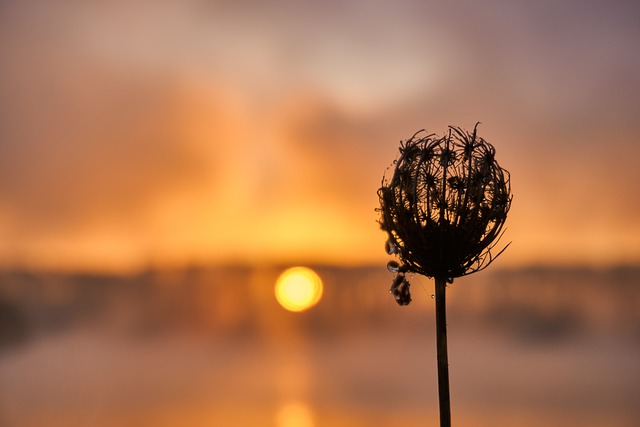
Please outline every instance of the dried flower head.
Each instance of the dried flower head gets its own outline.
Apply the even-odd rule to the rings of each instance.
[[[496,163],[494,146],[477,136],[477,123],[472,133],[457,127],[450,126],[447,134],[441,137],[431,134],[421,136],[422,130],[400,145],[400,156],[395,162],[392,178],[383,177],[382,186],[378,191],[381,215],[380,226],[388,235],[386,246],[387,254],[396,254],[400,262],[392,261],[388,263],[388,270],[397,274],[390,289],[399,304],[406,305],[411,299],[405,273],[411,272],[452,282],[454,278],[470,274],[484,269],[505,250],[506,246],[495,255],[492,251],[503,234],[503,228],[512,199],[509,173]]]

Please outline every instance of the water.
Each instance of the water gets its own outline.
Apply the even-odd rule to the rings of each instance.
[[[4,275],[3,288],[5,307],[13,307],[13,323],[2,323],[3,328],[22,329],[22,336],[5,341],[0,354],[0,425],[9,427],[38,426],[220,426],[315,427],[438,426],[438,414],[432,286],[427,279],[414,279],[412,306],[398,307],[387,291],[392,276],[382,269],[318,269],[325,282],[325,297],[315,309],[299,314],[284,312],[273,299],[272,286],[279,269],[212,270],[149,274],[131,278],[101,278]],[[640,351],[636,274],[559,272],[553,271],[500,272],[461,279],[449,287],[449,350],[453,423],[458,426],[499,426],[525,427],[545,425],[630,427],[640,425]]]

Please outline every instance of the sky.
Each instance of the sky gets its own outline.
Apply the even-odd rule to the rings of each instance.
[[[385,262],[384,235],[376,225],[377,190],[385,170],[396,156],[399,143],[423,128],[442,135],[450,124],[470,129],[480,121],[479,134],[496,147],[498,162],[511,173],[514,198],[503,243],[513,242],[497,263],[505,267],[544,264],[614,265],[640,262],[640,229],[638,187],[640,180],[640,6],[635,1],[371,1],[359,0],[333,1],[74,1],[16,0],[0,2],[0,259],[2,267],[122,271],[163,265],[242,263],[327,263],[345,265]]]

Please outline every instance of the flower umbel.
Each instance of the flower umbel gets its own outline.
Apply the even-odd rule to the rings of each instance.
[[[410,304],[411,299],[405,273],[413,272],[452,283],[454,278],[470,274],[484,269],[504,251],[508,245],[496,253],[492,252],[503,234],[503,228],[512,200],[509,173],[496,162],[494,147],[477,135],[477,123],[472,133],[451,125],[446,135],[439,137],[434,134],[423,135],[423,131],[419,131],[406,141],[401,143],[399,157],[396,161],[392,176],[383,178],[382,185],[378,191],[381,213],[380,226],[387,233],[386,252],[397,256],[400,262],[391,261],[387,269],[397,274],[390,291],[400,305]]]
[[[512,199],[509,173],[495,162],[495,148],[477,135],[477,123],[472,133],[451,125],[443,138],[432,134],[421,136],[422,130],[400,145],[400,153],[391,178],[384,178],[378,193],[380,201],[381,227],[389,236],[384,248],[389,255],[396,255],[400,262],[393,260],[387,264],[388,271],[396,274],[390,290],[398,304],[405,305],[411,303],[410,285],[405,276],[407,272],[421,274],[435,279],[435,303],[440,427],[451,427],[446,320],[446,283],[452,283],[454,278],[470,274],[484,269],[504,251],[506,247],[494,255],[492,251],[500,239]]]

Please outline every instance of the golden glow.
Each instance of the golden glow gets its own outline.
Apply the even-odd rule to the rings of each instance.
[[[311,269],[304,267],[293,267],[283,272],[276,281],[275,290],[275,295],[278,302],[286,309],[290,311],[297,312],[306,310],[317,304],[321,298],[323,290],[323,285],[319,276]]]
[[[292,401],[282,406],[279,410],[276,416],[276,427],[313,427],[314,425],[312,414],[308,406],[302,402]]]
[[[386,238],[377,225],[378,190],[384,172],[398,152],[398,142],[422,127],[441,135],[450,124],[469,128],[482,119],[481,134],[496,147],[499,162],[512,173],[514,198],[503,243],[514,242],[495,267],[546,264],[640,264],[640,227],[637,192],[640,124],[626,118],[638,103],[631,90],[621,94],[607,86],[618,80],[601,77],[617,67],[584,67],[573,61],[538,90],[540,72],[531,67],[506,84],[491,73],[479,77],[473,64],[487,52],[471,51],[457,37],[475,37],[462,31],[453,38],[438,26],[423,26],[408,14],[392,40],[372,30],[371,22],[384,22],[389,1],[365,20],[339,17],[330,29],[309,13],[272,25],[251,26],[261,8],[225,7],[223,13],[200,14],[189,2],[137,2],[135,7],[111,8],[104,2],[83,2],[82,9],[65,0],[62,7],[52,8],[47,23],[66,27],[65,36],[50,38],[51,27],[41,25],[39,8],[7,8],[7,25],[1,26],[0,54],[19,59],[2,68],[0,81],[7,110],[0,131],[0,267],[133,272],[149,268],[201,264],[314,264],[341,265],[382,264],[389,259],[382,248]],[[441,97],[466,93],[480,77],[489,81],[472,97],[479,100],[488,86],[497,93],[479,118],[474,103],[440,103]],[[575,79],[575,72],[586,73],[578,80],[598,83],[591,92],[549,103]],[[497,100],[519,93],[535,114],[519,114]],[[623,97],[610,103],[620,109],[612,112],[584,99],[599,93]],[[515,43],[500,69],[519,66],[522,53]],[[311,40],[323,48],[309,56],[301,43],[282,44],[283,40]],[[625,67],[629,47],[616,49],[611,60]],[[571,126],[558,126],[558,118],[571,111]],[[515,38],[530,40],[519,26],[510,26]],[[575,39],[590,48],[594,31]],[[274,1],[270,11],[286,10],[288,2]],[[549,57],[536,57],[530,64],[547,64]],[[591,65],[591,54],[578,59]],[[634,90],[640,86],[626,73]],[[180,43],[162,43],[178,36]],[[34,82],[48,83],[36,90]],[[559,148],[550,141],[564,141]]]

